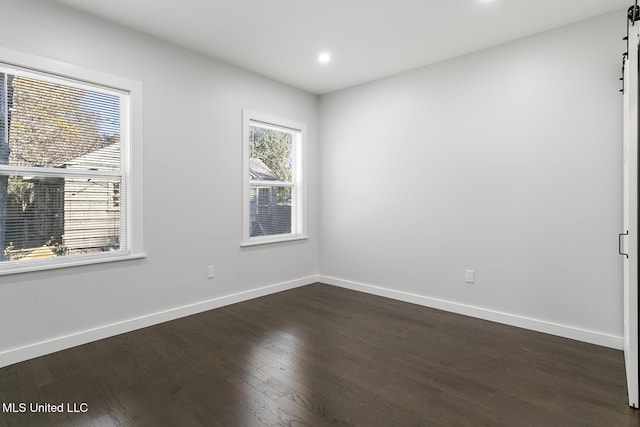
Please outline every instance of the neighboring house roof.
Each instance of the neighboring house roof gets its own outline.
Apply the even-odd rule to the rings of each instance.
[[[104,170],[116,170],[120,168],[120,142],[116,142],[109,145],[70,160],[64,163],[66,167],[71,169],[75,168]]]
[[[71,169],[75,168],[105,170],[111,170],[120,168],[120,143],[117,142],[70,160],[64,163],[64,166]],[[257,158],[249,158],[250,176],[251,180],[275,181],[279,180],[278,176],[261,160]]]
[[[271,169],[260,159],[251,157],[249,160],[250,175],[250,179],[254,180],[271,181],[275,181],[280,180]]]

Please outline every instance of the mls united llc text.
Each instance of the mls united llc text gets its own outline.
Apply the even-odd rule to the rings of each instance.
[[[59,403],[55,404],[49,403],[41,403],[11,402],[7,403],[3,401],[2,406],[2,412],[7,413],[84,413],[88,412],[88,405],[86,402],[76,403]]]

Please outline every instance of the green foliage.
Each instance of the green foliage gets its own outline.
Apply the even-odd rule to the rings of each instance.
[[[9,259],[10,255],[15,249],[14,243],[13,242],[9,242],[8,246],[4,248],[3,253],[5,259]]]
[[[34,194],[33,191],[33,183],[24,181],[22,177],[17,177],[9,177],[8,181],[7,192],[9,198],[15,199],[15,202],[22,207],[22,211],[25,211],[28,204],[33,201]]]
[[[64,255],[66,251],[66,247],[54,236],[51,236],[45,243],[45,245],[49,247],[53,247],[56,254],[56,255],[61,256],[59,255]]]
[[[103,147],[109,143],[99,136],[99,116],[83,106],[86,91],[68,86],[17,76],[13,76],[10,89],[12,99],[9,136],[10,155],[8,160],[10,165],[57,167],[69,160]]]
[[[250,157],[259,159],[277,176],[280,181],[288,182],[292,180],[292,134],[288,132],[256,126],[250,126]]]

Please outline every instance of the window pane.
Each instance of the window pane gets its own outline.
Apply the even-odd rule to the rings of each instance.
[[[250,158],[250,180],[292,182],[292,149],[293,135],[291,131],[257,125],[251,125],[249,130],[250,134],[249,138]]]
[[[41,258],[52,258],[56,256],[100,252],[119,249],[120,245],[120,179],[55,178],[16,176],[8,176],[7,194],[4,260],[8,261]]]
[[[268,187],[252,185],[250,188],[250,237],[269,236],[291,233],[291,222],[292,202],[291,198],[292,192],[290,187],[284,187],[272,186]]]
[[[9,155],[7,142],[5,139],[6,134],[5,133],[6,113],[5,109],[7,105],[5,100],[6,96],[5,81],[5,74],[0,73],[0,164],[7,164]]]
[[[120,96],[14,75],[6,74],[8,114],[8,142],[9,154],[8,159],[0,155],[0,164],[7,164],[15,166],[27,166],[65,168],[71,166],[94,170],[119,170],[120,148]]]

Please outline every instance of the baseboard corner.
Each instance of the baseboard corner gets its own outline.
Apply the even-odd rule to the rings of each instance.
[[[464,315],[526,329],[611,348],[622,351],[624,344],[624,338],[604,333],[532,318],[511,313],[502,312],[489,309],[421,295],[329,276],[321,275],[318,280],[322,283],[393,299]]]

